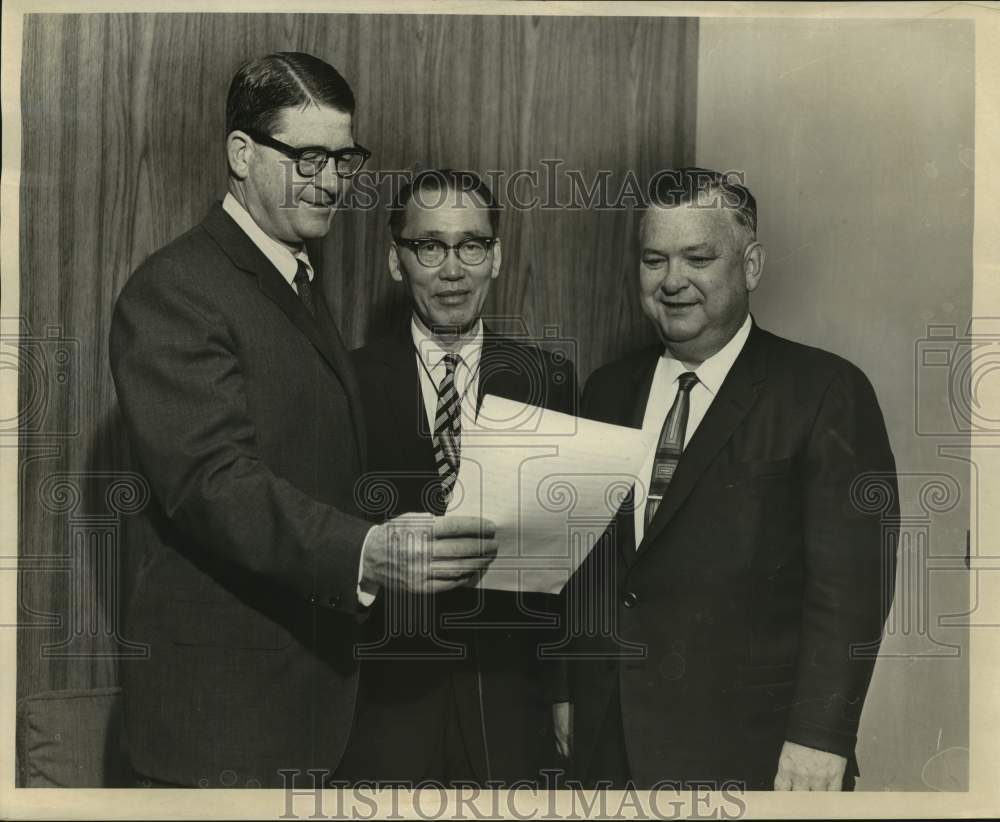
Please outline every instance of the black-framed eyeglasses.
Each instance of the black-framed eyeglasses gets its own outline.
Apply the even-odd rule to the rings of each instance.
[[[342,178],[351,178],[359,172],[371,155],[371,151],[358,144],[353,146],[328,152],[324,147],[312,146],[297,148],[289,145],[268,135],[247,131],[253,140],[260,144],[274,149],[295,161],[296,169],[301,176],[310,178],[319,174],[325,167],[330,159],[334,160],[336,173]]]
[[[443,264],[450,250],[455,251],[459,260],[466,265],[478,265],[485,261],[487,255],[499,238],[495,237],[472,237],[464,239],[454,245],[450,245],[439,240],[431,238],[403,238],[397,236],[393,238],[397,244],[409,249],[416,255],[418,261],[425,267],[435,267]]]

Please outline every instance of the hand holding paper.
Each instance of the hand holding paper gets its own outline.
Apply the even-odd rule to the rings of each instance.
[[[364,548],[362,584],[365,591],[375,588],[391,588],[408,592],[433,594],[470,584],[478,579],[496,555],[498,546],[494,538],[495,524],[477,517],[457,516],[436,517],[427,513],[412,513],[402,515],[374,529],[372,537]]]

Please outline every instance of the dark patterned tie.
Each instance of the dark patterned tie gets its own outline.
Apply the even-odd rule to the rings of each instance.
[[[645,527],[648,528],[669,485],[683,450],[689,411],[689,391],[699,380],[693,372],[685,372],[679,376],[677,394],[671,407],[661,430],[651,476],[645,511]]]
[[[294,279],[298,294],[301,301],[310,315],[315,316],[316,312],[312,289],[308,274],[308,269],[304,261],[298,259],[298,267]]]
[[[438,400],[434,426],[433,438],[435,462],[441,481],[443,499],[446,505],[458,476],[460,460],[461,427],[460,410],[460,399],[455,384],[455,371],[460,358],[457,354],[449,353],[443,358],[446,368],[446,373],[438,389]]]

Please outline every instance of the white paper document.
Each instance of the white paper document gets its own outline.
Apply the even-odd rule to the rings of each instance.
[[[558,593],[601,536],[634,484],[638,499],[644,499],[644,481],[636,482],[636,474],[659,434],[584,419],[490,395],[483,400],[475,425],[466,425],[462,431],[460,472],[447,514],[478,516],[493,521],[497,525],[498,555],[480,581],[478,587],[504,590]]]

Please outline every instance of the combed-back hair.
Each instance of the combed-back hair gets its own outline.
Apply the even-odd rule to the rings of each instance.
[[[312,55],[298,52],[277,52],[245,63],[237,71],[230,85],[226,108],[226,134],[237,130],[269,136],[278,129],[282,110],[289,108],[301,108],[311,104],[328,107],[352,115],[355,109],[355,99],[349,84],[333,66]]]

